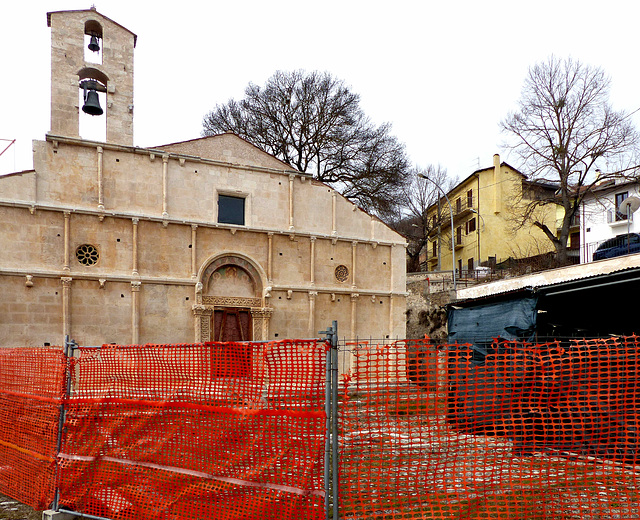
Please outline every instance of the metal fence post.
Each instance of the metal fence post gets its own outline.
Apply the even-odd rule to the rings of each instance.
[[[331,416],[332,410],[331,401],[332,397],[331,386],[331,362],[332,348],[326,350],[326,375],[325,398],[326,429],[324,471],[325,501],[325,514],[326,520],[330,520],[329,515],[330,504],[331,484]],[[329,333],[331,331],[324,331]]]
[[[339,481],[338,474],[339,470],[338,457],[338,346],[337,321],[333,320],[331,327],[318,333],[324,335],[330,347],[326,355],[326,378],[325,401],[326,425],[325,460],[324,474],[325,494],[325,514],[326,520],[339,520]],[[330,514],[330,505],[332,505],[332,511]]]
[[[77,345],[74,340],[70,340],[66,334],[64,347],[65,365],[65,393],[59,407],[59,417],[56,448],[55,471],[55,485],[54,500],[52,506],[52,511],[59,512],[60,493],[58,485],[59,479],[59,463],[58,461],[62,446],[62,439],[64,431],[64,427],[66,416],[66,401],[69,397],[71,387],[70,362],[69,358],[74,356],[73,350]]]
[[[338,454],[339,450],[338,435],[338,324],[335,319],[332,326],[333,334],[331,342],[331,361],[332,383],[331,385],[332,395],[331,403],[332,407],[331,415],[332,423],[332,479],[333,503],[333,520],[339,520],[339,463]]]

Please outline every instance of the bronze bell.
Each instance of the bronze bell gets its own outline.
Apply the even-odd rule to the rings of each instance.
[[[98,94],[95,89],[88,89],[85,94],[85,102],[82,111],[93,116],[104,114],[102,108],[100,107]]]
[[[88,49],[94,52],[98,52],[100,49],[97,36],[94,33],[91,37],[90,42],[88,46]]]

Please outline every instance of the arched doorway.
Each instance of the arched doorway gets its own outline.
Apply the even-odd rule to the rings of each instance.
[[[196,341],[251,341],[268,339],[268,324],[272,310],[265,306],[265,299],[263,295],[263,276],[258,266],[252,261],[238,255],[223,255],[210,260],[201,271],[196,289],[196,304],[193,308],[196,325]]]

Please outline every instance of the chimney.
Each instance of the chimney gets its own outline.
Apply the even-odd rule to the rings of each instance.
[[[494,171],[493,178],[494,194],[493,209],[494,213],[499,213],[501,208],[502,196],[502,186],[501,163],[499,154],[494,154],[493,159],[493,165]]]

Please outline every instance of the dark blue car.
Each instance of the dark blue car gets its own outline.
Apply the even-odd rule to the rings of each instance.
[[[640,235],[633,233],[628,234],[622,234],[603,242],[597,249],[593,255],[593,260],[600,260],[628,254],[640,252]]]

